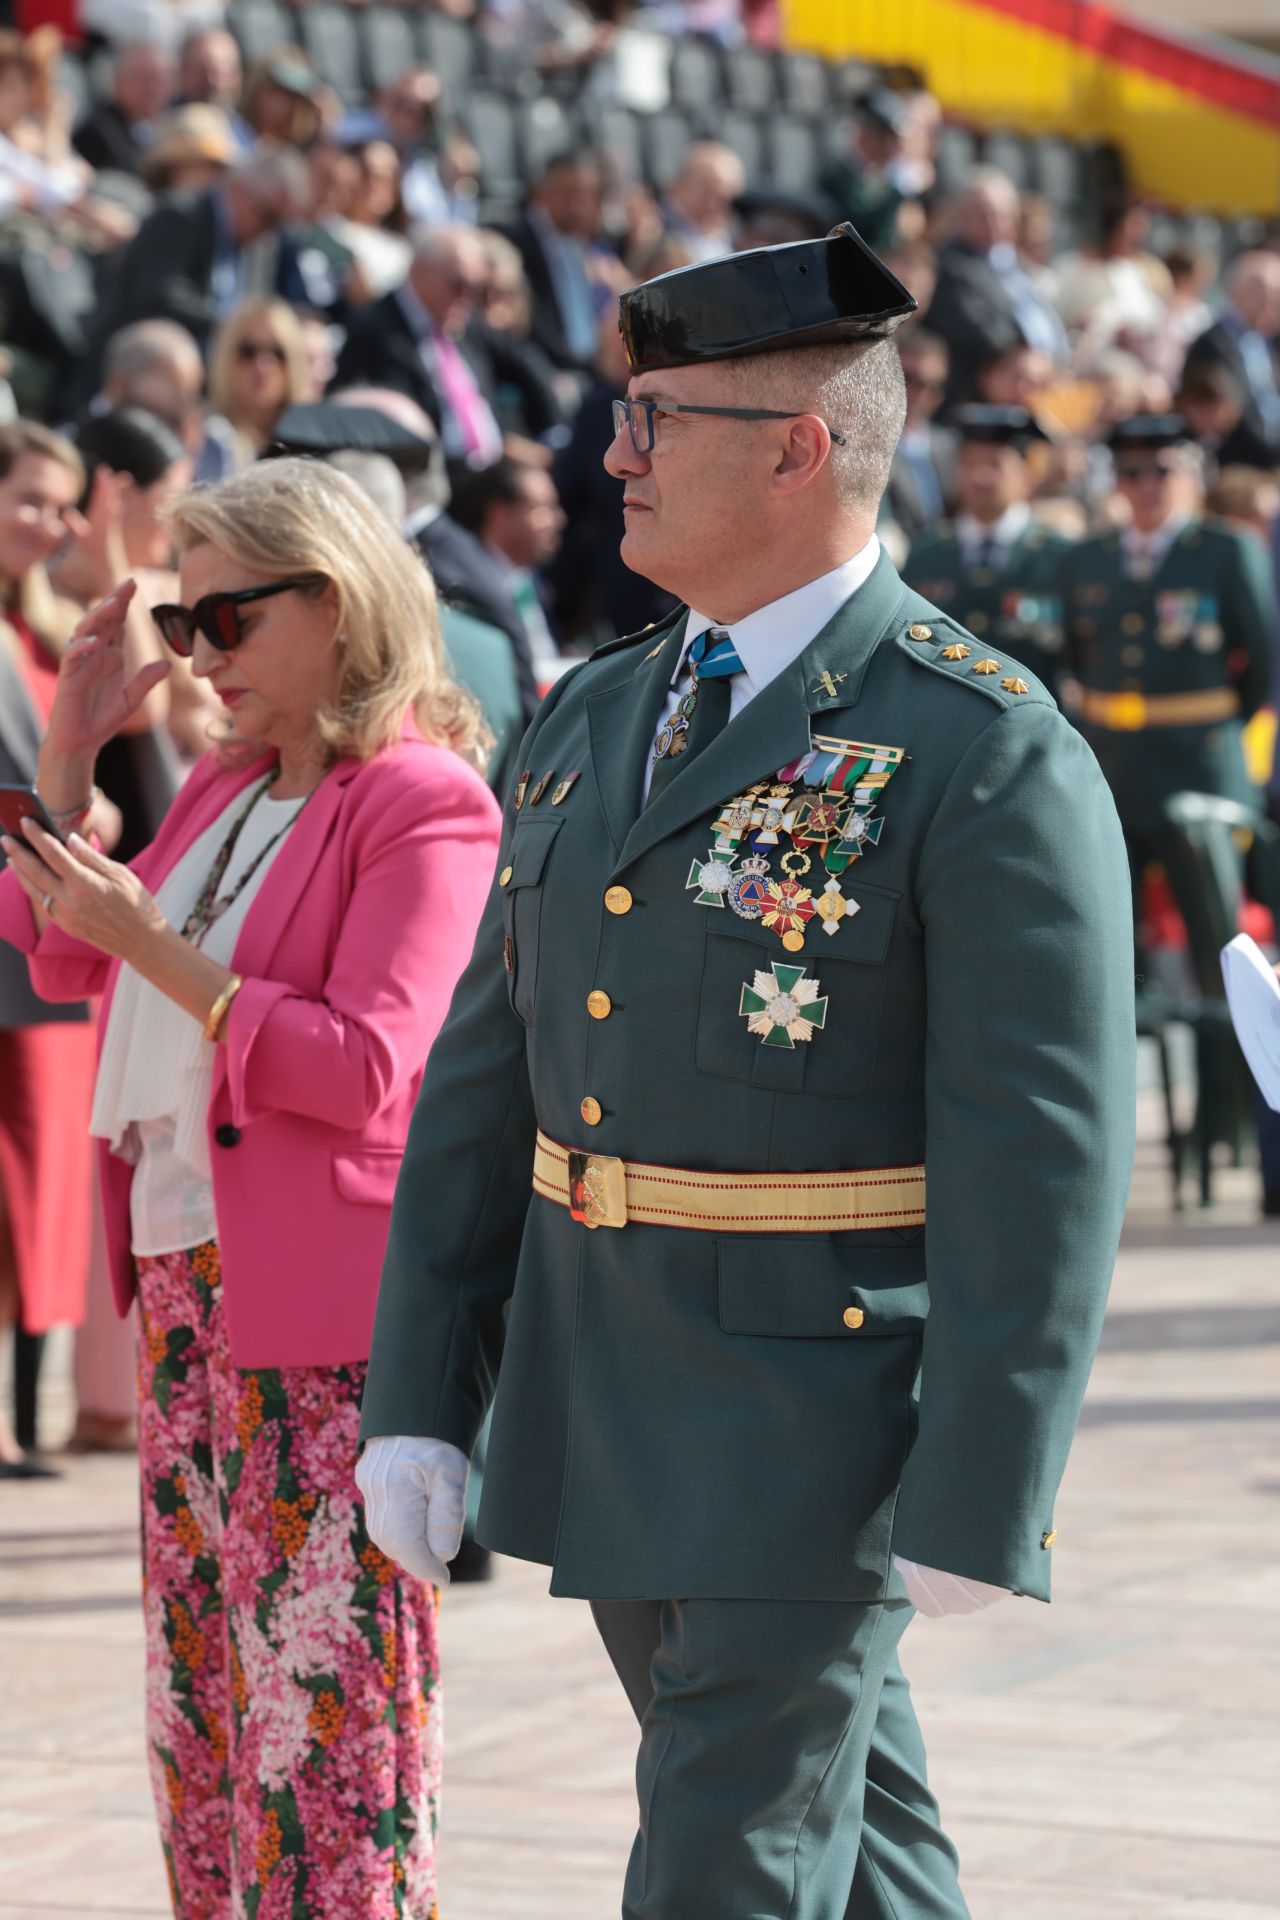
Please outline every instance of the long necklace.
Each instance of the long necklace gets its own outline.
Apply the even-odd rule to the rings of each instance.
[[[280,771],[277,766],[253,792],[247,804],[236,818],[214,861],[197,901],[182,930],[183,937],[199,946],[209,927],[224,914],[239,897],[268,854],[295,823],[312,794],[306,795],[295,813],[263,847],[227,895],[219,899],[218,890],[225,875],[244,827],[258,802],[277,781]]]

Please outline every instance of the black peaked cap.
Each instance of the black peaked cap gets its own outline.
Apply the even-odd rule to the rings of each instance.
[[[917,302],[863,241],[851,223],[844,222],[822,238],[756,249],[665,273],[628,291],[620,299],[620,326],[632,373],[792,348],[885,338],[916,310]]]
[[[269,451],[273,454],[323,455],[346,450],[386,454],[399,466],[415,467],[431,452],[431,444],[376,407],[360,405],[349,406],[331,399],[289,406],[277,422]]]
[[[1050,437],[1028,411],[1022,407],[972,403],[956,408],[948,417],[947,424],[956,429],[962,441],[1013,446],[1023,452],[1034,441],[1047,442]]]
[[[1175,413],[1160,414],[1138,414],[1118,423],[1112,428],[1107,444],[1113,455],[1131,451],[1163,450],[1188,443],[1192,436],[1183,418]]]

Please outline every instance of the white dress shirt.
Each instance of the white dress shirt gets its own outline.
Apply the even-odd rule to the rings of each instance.
[[[1127,574],[1133,579],[1145,579],[1160,568],[1172,546],[1192,516],[1184,512],[1171,514],[1159,527],[1145,534],[1132,527],[1126,528],[1122,534]]]
[[[1031,510],[1025,502],[1014,502],[994,523],[984,524],[971,515],[961,514],[956,519],[956,533],[966,565],[974,565],[987,551],[992,555],[988,563],[997,567],[1003,563],[1012,547],[1025,531],[1031,520]]]
[[[874,533],[864,547],[846,562],[730,625],[690,608],[681,660],[671,683],[654,739],[670,719],[687,687],[687,653],[695,641],[713,625],[730,635],[744,670],[731,678],[730,721],[802,653],[844,604],[867,581],[880,555],[880,544]],[[653,762],[650,755],[644,773],[643,798],[647,802]]]

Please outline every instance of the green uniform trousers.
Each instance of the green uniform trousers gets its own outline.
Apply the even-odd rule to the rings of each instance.
[[[967,1920],[968,1910],[958,1886],[956,1853],[940,1828],[937,1805],[927,1785],[923,1745],[896,1649],[913,1612],[904,1597],[867,1604],[737,1600],[592,1601],[592,1614],[642,1729],[636,1777],[640,1820],[625,1880],[622,1920]]]

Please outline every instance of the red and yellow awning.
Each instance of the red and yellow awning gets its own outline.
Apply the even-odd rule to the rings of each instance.
[[[784,0],[787,45],[828,55],[918,66],[948,113],[980,123],[1115,141],[1126,157],[1134,187],[1174,204],[1231,214],[1280,211],[1280,63],[1242,48],[1238,53],[1205,37],[1164,31],[1090,0],[867,0]]]

